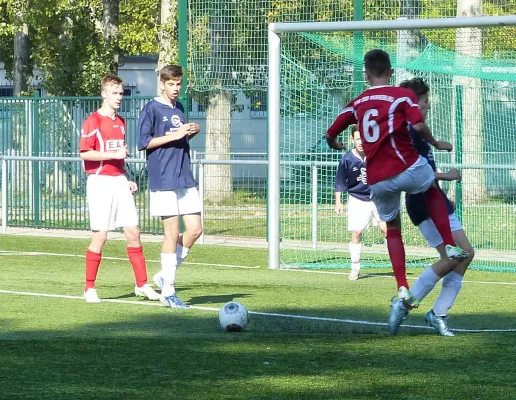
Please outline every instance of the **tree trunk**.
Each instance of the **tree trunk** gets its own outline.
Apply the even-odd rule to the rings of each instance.
[[[231,102],[232,96],[231,92],[223,91],[211,91],[209,97],[209,102],[206,117],[206,160],[229,160],[231,149],[230,137],[231,119],[227,117],[231,115]],[[206,165],[204,175],[205,177],[206,199],[213,203],[220,203],[232,196],[232,174],[230,165]]]
[[[17,97],[28,91],[28,84],[29,62],[30,53],[29,42],[29,29],[27,23],[22,23],[14,38],[14,64],[13,77],[14,83],[13,94]]]
[[[176,26],[176,20],[178,1],[162,0],[161,3],[161,22],[159,46],[159,56],[157,68],[157,86],[158,96],[160,95],[159,80],[159,72],[163,66],[178,62],[178,48],[176,44],[178,43],[178,38]],[[187,70],[183,72],[187,75]]]
[[[462,164],[484,164],[483,107],[481,92],[481,80],[476,78],[456,76],[453,83],[454,91],[458,84],[463,88],[462,104],[458,104],[454,93],[455,107],[462,107]],[[463,201],[464,205],[481,203],[487,198],[486,175],[484,170],[463,169],[462,173],[463,191]],[[456,37],[456,52],[478,58],[482,57],[482,30],[477,28],[462,28],[457,30]],[[473,17],[482,15],[482,0],[459,0],[457,7],[457,17]]]
[[[418,30],[399,30],[397,36],[397,60],[399,65],[403,65],[420,55],[421,50],[425,43],[422,43],[422,38]],[[406,19],[418,19],[420,12],[420,0],[401,0],[401,18]],[[397,84],[404,80],[412,78],[412,75],[405,69],[397,67],[395,76]]]
[[[118,43],[119,23],[119,0],[103,0],[103,32],[104,38],[108,51],[112,54],[109,67],[111,73],[118,74],[119,63],[120,59],[120,48]]]

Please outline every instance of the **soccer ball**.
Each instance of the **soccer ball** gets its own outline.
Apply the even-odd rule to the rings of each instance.
[[[246,307],[242,304],[237,302],[229,302],[222,306],[219,312],[219,317],[220,327],[227,332],[239,332],[243,331],[246,327],[248,323],[248,311]]]

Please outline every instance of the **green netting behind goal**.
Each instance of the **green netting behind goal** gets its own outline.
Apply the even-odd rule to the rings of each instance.
[[[443,171],[457,166],[463,174],[463,183],[442,183],[443,188],[456,203],[458,215],[476,252],[473,268],[516,272],[516,46],[513,38],[516,32],[515,27],[407,31],[314,33],[282,34],[281,100],[282,106],[281,169],[281,261],[284,266],[311,268],[350,268],[348,245],[351,235],[347,230],[347,216],[338,216],[333,212],[334,200],[333,183],[338,161],[343,153],[328,149],[323,136],[344,105],[365,88],[362,61],[364,52],[373,48],[382,48],[391,54],[395,70],[392,84],[414,76],[423,77],[430,86],[432,107],[428,121],[435,136],[455,144],[453,153],[435,152],[438,165]],[[421,234],[403,213],[403,228],[409,266],[423,266],[436,259],[435,250],[429,249]],[[383,237],[378,228],[373,227],[363,233],[362,267],[390,267]],[[349,132],[345,132],[342,139],[349,144]]]

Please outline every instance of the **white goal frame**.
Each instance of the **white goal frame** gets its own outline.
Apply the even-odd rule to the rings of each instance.
[[[280,160],[281,108],[280,80],[281,62],[281,33],[310,32],[358,31],[430,29],[451,28],[490,27],[516,25],[516,16],[494,16],[492,17],[471,17],[428,19],[413,19],[369,21],[329,22],[272,23],[268,27],[268,55],[269,59],[268,92],[268,157],[267,212],[268,269],[280,269]]]

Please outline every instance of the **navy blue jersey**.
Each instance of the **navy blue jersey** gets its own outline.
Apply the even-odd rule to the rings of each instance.
[[[190,150],[188,135],[180,139],[160,147],[146,150],[148,178],[151,191],[167,191],[195,187],[196,183],[191,170],[189,149]],[[140,151],[146,148],[153,138],[163,136],[178,129],[185,121],[184,109],[181,103],[177,102],[173,105],[164,102],[156,97],[144,106],[140,114],[138,124],[138,147]]]
[[[408,214],[413,224],[417,226],[427,219],[430,218],[423,193],[419,193],[417,194],[406,194],[406,206]],[[415,148],[419,154],[426,159],[434,171],[436,171],[436,166],[433,153],[430,144],[424,139],[411,127],[410,130],[410,135]],[[449,215],[454,213],[454,208],[452,204],[440,187],[436,181],[438,187],[445,199]]]
[[[366,173],[366,162],[363,160],[351,150],[344,154],[339,163],[335,179],[335,192],[348,192],[349,195],[363,201],[370,201],[370,189],[367,184]]]

